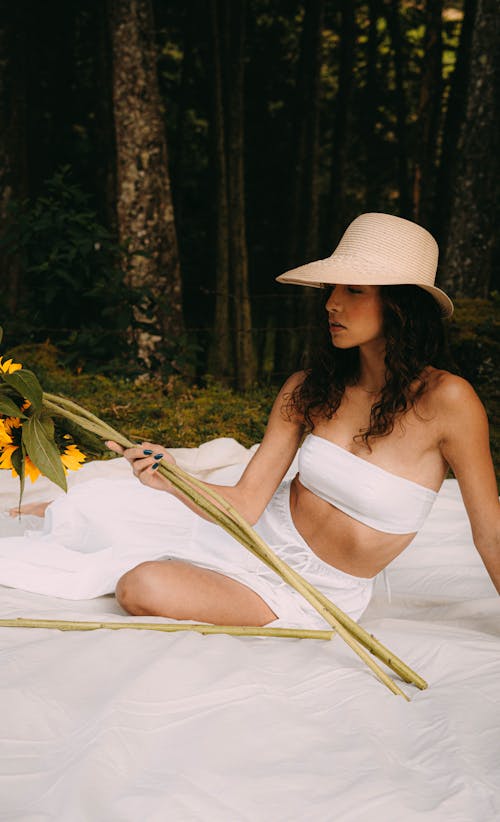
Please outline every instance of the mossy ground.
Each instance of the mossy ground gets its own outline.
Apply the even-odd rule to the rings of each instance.
[[[208,380],[205,387],[190,385],[180,378],[172,377],[166,384],[158,380],[139,384],[123,377],[84,373],[76,374],[58,365],[58,351],[49,343],[37,346],[25,345],[10,351],[9,355],[35,371],[47,391],[64,394],[86,407],[133,440],[147,440],[174,447],[194,447],[216,437],[233,437],[247,448],[262,439],[268,417],[278,386],[258,386],[243,395],[213,380]],[[459,372],[472,383],[485,406],[490,420],[492,452],[495,464],[500,474],[500,380],[498,369],[500,358],[500,328],[496,300],[457,300],[456,311],[450,325],[450,344],[452,356]],[[110,454],[103,450],[99,456],[104,458]]]
[[[57,365],[57,350],[49,344],[35,346],[20,346],[8,354],[35,372],[46,390],[66,396],[84,406],[133,440],[147,440],[175,447],[195,447],[208,440],[220,437],[233,437],[247,448],[262,439],[267,419],[276,391],[275,387],[257,387],[251,391],[241,394],[215,381],[209,381],[206,388],[187,384],[184,379],[172,377],[165,383],[157,379],[138,384],[120,376],[105,376],[98,374],[74,374]]]

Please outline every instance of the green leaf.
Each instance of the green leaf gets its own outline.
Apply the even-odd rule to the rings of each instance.
[[[6,383],[13,387],[24,398],[28,399],[31,403],[34,411],[37,412],[41,410],[43,393],[42,387],[34,373],[23,368],[12,373],[4,373],[3,377]]]
[[[66,478],[58,449],[53,440],[48,437],[44,425],[37,416],[32,416],[23,427],[22,432],[22,438],[29,456],[33,463],[38,467],[42,474],[60,487],[65,491],[67,490]]]
[[[25,483],[25,464],[26,450],[23,444],[21,444],[21,448],[16,449],[12,454],[11,459],[12,464],[20,479],[20,490],[18,507],[20,508],[24,491]]]
[[[25,415],[21,413],[19,407],[8,397],[0,395],[0,413],[4,414],[10,417],[15,417],[23,419],[27,419]]]
[[[51,416],[45,412],[38,416],[41,423],[49,440],[55,441],[55,427],[54,422]]]

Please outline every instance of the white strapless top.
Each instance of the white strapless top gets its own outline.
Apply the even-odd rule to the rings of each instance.
[[[405,534],[416,532],[422,527],[437,497],[437,492],[410,480],[405,479],[375,465],[320,436],[308,434],[299,451],[299,479],[302,485],[351,517],[377,530],[388,533]]]

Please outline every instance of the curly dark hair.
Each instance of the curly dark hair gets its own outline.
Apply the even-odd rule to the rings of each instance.
[[[383,306],[383,331],[386,342],[385,364],[386,368],[386,381],[379,399],[372,407],[369,426],[353,438],[360,438],[371,451],[368,439],[389,435],[393,430],[396,417],[411,408],[426,389],[425,368],[430,365],[439,368],[447,368],[451,366],[444,324],[439,306],[429,293],[415,285],[384,285],[379,288]],[[340,405],[346,386],[357,384],[360,369],[359,348],[339,349],[332,345],[327,323],[322,319],[322,330],[317,349],[311,357],[312,363],[309,367],[305,363],[306,378],[285,399],[285,409],[289,414],[293,412],[302,414],[308,426],[314,428],[313,415],[322,414],[330,420]],[[326,298],[323,302],[323,307],[330,293],[330,288],[325,288]]]

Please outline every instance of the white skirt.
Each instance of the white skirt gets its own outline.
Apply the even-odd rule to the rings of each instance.
[[[118,580],[123,574],[143,561],[174,558],[183,560],[228,576],[247,586],[261,596],[279,618],[270,625],[326,629],[327,623],[312,606],[274,571],[217,525],[201,518],[171,495],[145,487],[132,477],[125,479],[96,479],[74,486],[66,495],[55,500],[47,509],[42,531],[29,531],[23,536],[0,539],[0,584],[36,593],[74,600],[90,599],[114,592]],[[318,558],[297,531],[291,517],[289,502],[290,481],[283,481],[254,528],[275,553],[356,621],[368,605],[373,591],[375,578],[358,578],[337,569]]]

